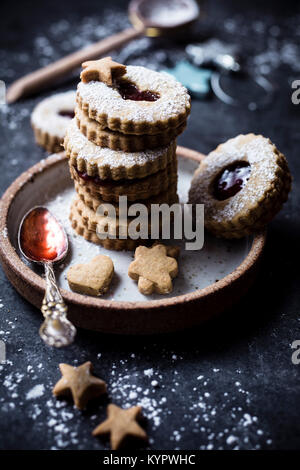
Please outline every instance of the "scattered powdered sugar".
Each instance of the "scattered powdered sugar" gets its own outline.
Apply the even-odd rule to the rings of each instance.
[[[87,161],[97,163],[98,167],[103,167],[108,165],[111,167],[124,167],[129,168],[135,165],[141,166],[151,161],[159,160],[163,155],[167,155],[171,146],[175,146],[173,141],[167,146],[156,149],[137,152],[128,152],[113,150],[109,148],[99,147],[85,137],[78,128],[76,123],[76,119],[73,119],[68,126],[66,134],[67,144],[67,148],[71,148],[73,152],[77,155],[79,159],[81,158]]]
[[[117,90],[99,81],[94,81],[87,83],[80,82],[77,88],[79,96],[83,102],[89,105],[89,110],[99,114],[104,114],[108,116],[108,120],[113,118],[140,123],[145,122],[150,123],[154,123],[158,121],[163,121],[186,113],[186,110],[190,108],[190,97],[185,87],[171,76],[163,72],[157,72],[141,66],[127,66],[127,72],[123,78],[135,84],[141,91],[148,90],[159,94],[161,98],[152,102],[144,101],[124,100]]]
[[[152,368],[150,369],[144,370],[144,375],[146,375],[148,377],[152,377],[153,373],[153,369]]]
[[[107,382],[109,401],[125,408],[141,404],[143,414],[148,421],[147,430],[151,447],[159,449],[161,445],[156,436],[156,430],[161,427],[164,429],[169,417],[173,417],[164,434],[165,439],[169,440],[175,450],[189,449],[190,435],[198,435],[199,449],[254,449],[265,448],[273,444],[267,428],[262,427],[259,418],[251,412],[251,394],[243,385],[245,379],[243,370],[229,370],[215,367],[207,368],[207,364],[201,370],[201,364],[195,362],[191,353],[176,354],[162,347],[159,355],[170,361],[170,368],[166,368],[151,360],[144,362],[147,368],[139,369],[135,353],[125,352],[122,359],[111,359],[111,352],[103,350],[98,360],[94,360],[94,373]],[[29,355],[33,359],[31,363],[24,361],[21,373],[17,369],[17,364],[6,362],[5,366],[1,366],[0,371],[5,392],[0,396],[0,408],[2,413],[11,414],[21,407],[24,420],[29,419],[36,430],[43,431],[43,435],[51,449],[91,449],[108,448],[108,441],[96,440],[90,435],[92,429],[104,419],[106,404],[101,400],[83,413],[76,409],[71,400],[66,401],[53,397],[51,389],[60,376],[58,369],[51,368],[50,377],[45,384],[41,382],[48,368],[48,363]],[[189,385],[184,395],[180,392],[187,364],[193,367],[195,373],[189,376]],[[143,357],[147,358],[150,346],[144,346]],[[78,359],[72,365],[78,365],[86,359]],[[23,391],[31,383],[29,390],[25,395],[25,402]]]
[[[55,94],[41,101],[34,109],[31,117],[31,121],[35,128],[40,129],[44,132],[48,133],[52,136],[56,136],[60,138],[63,138],[70,121],[69,117],[59,115],[59,111],[67,111],[72,112],[74,110],[76,99],[76,91],[67,91],[69,92]]]
[[[274,20],[271,15],[264,15],[264,21],[245,21],[245,17],[237,14],[224,22],[225,30],[230,34],[234,35],[235,41],[238,36],[250,36],[254,34],[256,39],[254,46],[256,50],[254,54],[250,54],[246,57],[247,67],[255,75],[270,75],[283,65],[288,65],[292,71],[298,73],[300,70],[300,52],[297,38],[300,34],[299,21],[300,23],[300,15],[295,14],[290,17],[282,18],[280,24],[274,24]]]
[[[276,170],[278,169],[277,156],[274,151],[274,147],[267,138],[260,136],[255,136],[250,134],[247,136],[238,136],[221,145],[207,156],[204,163],[197,172],[192,187],[190,195],[191,201],[205,204],[206,214],[212,219],[220,222],[229,221],[239,214],[254,208],[271,186],[276,177]],[[249,180],[245,183],[244,187],[234,196],[224,201],[217,201],[208,189],[214,179],[223,169],[232,164],[241,161],[248,161],[251,166],[251,172]]]
[[[69,402],[63,401],[59,401],[52,397],[51,389],[53,385],[50,380],[45,383],[33,383],[41,380],[48,368],[48,364],[37,361],[29,352],[25,354],[26,359],[32,358],[32,364],[27,364],[23,361],[23,365],[22,370],[26,370],[26,373],[15,372],[19,364],[12,365],[11,361],[6,361],[4,366],[0,366],[1,381],[4,387],[0,397],[0,409],[2,413],[13,416],[20,408],[22,411],[22,419],[31,421],[31,426],[39,433],[43,430],[44,439],[51,443],[51,447],[55,449],[71,447],[76,448],[79,442],[80,413],[76,417],[73,411],[73,405]],[[31,387],[28,392],[24,394],[24,391],[29,383]],[[37,448],[33,442],[32,448]],[[59,378],[59,373],[54,374]],[[23,353],[21,348],[19,354]]]
[[[231,435],[229,436],[228,436],[226,440],[226,444],[230,446],[231,445],[235,443],[237,440],[238,442],[238,438],[235,436]]]
[[[26,395],[26,399],[29,400],[35,399],[44,395],[45,388],[43,384],[37,384],[39,385],[35,385]]]
[[[148,428],[152,444],[160,446],[151,437],[156,428],[163,426],[168,416],[174,415],[174,423],[181,423],[169,427],[168,432],[170,441],[174,441],[175,449],[188,449],[188,436],[192,434],[199,435],[199,449],[249,449],[272,445],[272,440],[269,436],[263,441],[263,434],[269,435],[267,431],[261,428],[258,417],[251,413],[251,393],[243,387],[243,373],[240,369],[235,371],[228,371],[213,367],[214,376],[210,373],[198,375],[196,366],[194,377],[190,377],[188,391],[184,397],[180,393],[183,374],[187,359],[184,354],[179,357],[163,349],[162,357],[170,357],[172,368],[166,371],[158,365],[139,371],[130,354],[126,357],[119,361],[114,361],[111,366],[112,372],[109,381],[109,392],[113,399],[125,407],[129,407],[139,403],[143,408],[143,413],[147,418],[149,422]],[[148,386],[154,381],[161,384],[159,389]],[[228,392],[218,385],[220,380],[227,385]]]

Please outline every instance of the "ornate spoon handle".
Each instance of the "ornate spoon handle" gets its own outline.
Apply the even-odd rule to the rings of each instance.
[[[67,318],[67,307],[64,302],[57,285],[53,268],[52,263],[44,263],[45,272],[46,288],[45,294],[42,305],[41,311],[45,319],[39,330],[39,334],[45,343],[51,346],[59,347],[66,346],[72,343],[76,334],[76,330],[74,326]]]

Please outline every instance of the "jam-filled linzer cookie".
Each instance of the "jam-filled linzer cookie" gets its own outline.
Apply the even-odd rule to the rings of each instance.
[[[63,142],[67,128],[72,118],[74,117],[74,111],[76,100],[76,91],[70,91],[68,92],[56,94],[40,102],[34,109],[31,118],[31,123],[37,144],[41,146],[51,153],[60,152],[63,150]]]
[[[127,134],[148,135],[160,134],[167,129],[179,128],[186,121],[190,111],[190,97],[185,87],[168,74],[158,72],[139,66],[124,66],[121,73],[119,69],[118,75],[114,77],[114,68],[110,68],[111,74],[107,71],[113,63],[109,57],[96,61],[91,61],[88,68],[84,68],[77,90],[77,102],[80,108],[87,114],[90,119],[97,121],[102,128]]]
[[[141,243],[141,238],[134,240],[129,237],[127,224],[124,238],[119,236],[102,238],[101,222],[105,224],[106,216],[99,218],[95,214],[100,204],[109,203],[115,207],[116,221],[108,220],[105,233],[121,229],[118,206],[120,196],[126,196],[130,207],[132,203],[141,202],[148,208],[153,204],[171,204],[178,202],[177,187],[177,172],[176,137],[184,130],[190,109],[190,98],[185,87],[166,74],[155,72],[142,67],[126,66],[115,62],[109,57],[96,61],[90,61],[82,64],[81,81],[78,86],[74,119],[69,124],[64,141],[64,145],[77,195],[71,207],[70,220],[75,231],[88,240],[114,250],[131,250]]]
[[[90,176],[95,176],[101,179],[108,179],[117,180],[125,178],[129,179],[136,178],[142,178],[158,171],[166,167],[168,163],[174,159],[176,150],[176,143],[174,140],[167,146],[151,150],[145,150],[138,152],[128,152],[113,150],[112,149],[98,146],[88,140],[79,130],[74,119],[67,128],[66,136],[64,142],[64,146],[71,165],[81,172],[85,172]]]
[[[161,133],[152,135],[150,134],[137,135],[131,134],[125,134],[120,132],[112,131],[107,128],[103,129],[97,121],[90,119],[86,113],[82,111],[78,105],[76,108],[76,118],[77,124],[81,132],[92,142],[101,147],[108,147],[114,150],[121,150],[127,152],[132,152],[141,151],[144,149],[155,149],[155,148],[167,145],[179,135],[183,132],[186,126],[186,121],[185,121],[177,127],[166,129]]]
[[[87,206],[95,211],[96,211],[99,205],[108,203],[114,206],[117,214],[119,213],[119,207],[118,198],[107,201],[107,199],[102,199],[101,195],[92,193],[86,190],[86,187],[78,185],[78,184],[75,180],[75,188],[77,193],[79,197],[84,203]],[[163,204],[163,203],[171,205],[178,202],[178,198],[176,186],[174,188],[173,186],[164,191],[160,192],[159,194],[148,197],[145,199],[136,200],[132,201],[128,198],[128,210],[132,204],[141,203],[149,209],[151,206],[151,204]]]
[[[270,140],[260,135],[250,134],[246,135],[240,135],[220,145],[206,157],[194,174],[189,194],[189,202],[193,204],[200,203],[204,204],[205,210],[205,225],[208,230],[218,236],[226,238],[240,238],[261,229],[272,220],[287,199],[291,186],[291,177],[286,159]]]
[[[166,191],[170,188],[176,188],[177,178],[177,161],[175,157],[164,169],[157,172],[144,178],[126,179],[114,181],[110,180],[102,180],[98,177],[89,176],[86,172],[81,172],[71,165],[70,166],[71,177],[74,178],[76,190],[90,195],[95,198],[99,198],[103,200],[113,202],[111,201],[119,202],[119,196],[126,195],[129,201],[135,201],[138,199],[142,200],[147,199],[160,193]]]

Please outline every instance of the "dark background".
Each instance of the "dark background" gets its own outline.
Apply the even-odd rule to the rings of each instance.
[[[81,413],[69,403],[53,400],[50,390],[59,377],[58,362],[65,362],[76,365],[90,359],[94,364],[96,373],[108,382],[109,400],[121,406],[143,404],[151,449],[299,449],[300,433],[299,415],[300,367],[292,363],[292,342],[300,338],[299,325],[299,181],[300,106],[291,104],[291,81],[300,78],[300,10],[298,2],[226,1],[207,1],[205,16],[196,28],[196,41],[205,36],[238,43],[246,54],[247,64],[256,70],[260,69],[277,88],[269,108],[250,112],[246,107],[232,108],[213,98],[203,101],[194,99],[188,128],[179,143],[208,153],[219,143],[240,133],[255,132],[270,137],[287,158],[294,178],[294,185],[289,201],[270,226],[264,261],[257,282],[248,295],[233,309],[218,320],[198,330],[169,336],[144,338],[111,337],[84,331],[78,333],[76,344],[64,350],[49,349],[40,340],[37,333],[41,320],[40,313],[20,297],[0,271],[0,338],[6,342],[7,362],[0,366],[0,449],[107,449],[107,442],[92,438],[90,432],[105,416],[105,401]],[[43,1],[2,2],[0,21],[0,78],[8,84],[18,77],[86,44],[127,26],[126,1]],[[38,96],[9,106],[0,106],[0,194],[23,171],[45,156],[45,152],[34,144],[30,123],[30,114],[33,107],[41,98],[48,95],[48,91]],[[183,44],[170,45],[167,41],[142,39],[113,55],[123,61],[128,55],[131,62],[159,68],[169,56],[173,61],[183,55]],[[56,89],[64,90],[75,86],[77,78]],[[151,384],[154,379],[158,386]]]

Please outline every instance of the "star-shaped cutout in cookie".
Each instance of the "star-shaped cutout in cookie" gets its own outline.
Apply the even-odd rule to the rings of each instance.
[[[135,252],[135,259],[130,265],[128,271],[128,275],[133,279],[138,281],[138,287],[141,293],[148,295],[154,292],[161,294],[166,294],[172,292],[172,279],[178,275],[178,265],[176,260],[172,257],[167,255],[167,247],[161,244],[157,244],[149,248],[142,246],[138,247]]]
[[[111,403],[107,408],[107,412],[108,416],[106,420],[96,427],[92,433],[94,436],[110,434],[111,449],[114,450],[118,449],[124,442],[127,437],[131,437],[141,439],[146,441],[148,437],[146,433],[137,422],[137,419],[141,417],[141,406],[135,406],[128,409],[123,409]]]
[[[82,63],[82,68],[84,69],[81,73],[80,77],[82,82],[87,83],[91,81],[100,81],[107,84],[108,86],[112,86],[115,80],[123,76],[126,72],[126,66],[113,61],[111,57],[106,57],[99,60],[89,61]]]
[[[63,377],[57,382],[53,389],[53,394],[56,396],[65,396],[72,395],[75,406],[79,409],[84,409],[86,406],[89,400],[100,396],[106,393],[106,383],[102,380],[92,375],[92,371],[93,367],[91,362],[89,361],[77,367],[74,367],[67,364],[58,364]]]

